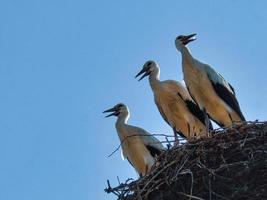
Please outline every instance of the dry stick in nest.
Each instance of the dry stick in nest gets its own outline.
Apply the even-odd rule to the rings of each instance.
[[[158,172],[152,177],[151,178],[146,184],[143,188],[141,192],[141,193],[145,191],[146,187],[157,177],[165,170],[172,165],[175,164],[176,161],[175,160],[173,161],[167,165],[162,169]]]
[[[185,176],[181,174],[181,178],[177,179],[173,177],[173,170],[177,171],[176,164],[181,166],[186,165],[184,170],[188,169],[194,172],[194,184],[203,183],[204,188],[200,186],[194,189],[197,194],[204,195],[203,191],[207,190],[207,195],[204,199],[211,199],[212,196],[221,199],[237,199],[247,199],[247,197],[254,199],[259,199],[259,195],[263,195],[267,193],[266,188],[266,173],[263,167],[266,166],[266,142],[267,123],[257,122],[253,123],[249,122],[242,125],[227,129],[227,135],[216,130],[213,138],[208,138],[204,140],[197,140],[186,144],[179,148],[173,148],[168,151],[159,157],[161,164],[152,170],[151,173],[140,179],[132,182],[126,185],[120,185],[121,187],[116,189],[121,193],[122,198],[126,197],[130,199],[136,199],[136,185],[138,184],[139,190],[144,191],[140,194],[145,200],[149,194],[153,193],[170,184],[169,181],[173,182],[177,181],[183,184]],[[238,172],[238,177],[253,173],[254,179],[258,181],[259,186],[255,185],[251,177],[246,186],[256,188],[248,192],[258,192],[256,193],[240,193],[239,190],[243,192],[242,185],[230,185],[235,184],[237,175],[234,170]],[[185,187],[190,189],[190,194],[185,193],[176,188],[177,192],[182,200],[187,198],[202,200],[202,197],[197,197],[192,194],[192,183]],[[208,159],[215,159],[216,163],[208,167],[200,161],[200,157],[205,160],[211,155]],[[197,157],[188,157],[182,154],[185,152],[192,151],[192,147],[198,149],[196,152]],[[223,184],[224,189],[218,190],[218,184]],[[211,177],[216,177],[215,182],[211,184]],[[229,192],[236,190],[237,193],[233,193],[231,197]],[[218,154],[218,158],[214,157],[214,154]],[[184,161],[180,160],[181,154]],[[201,170],[196,170],[199,166]],[[247,172],[247,167],[251,168]],[[131,198],[127,195],[131,193]],[[190,160],[185,162],[186,158]],[[187,172],[182,170],[180,172]],[[225,194],[221,192],[227,192]]]
[[[163,134],[153,134],[149,135],[141,134],[134,134],[136,135],[131,135],[124,138],[121,142],[119,146],[109,155],[107,156],[110,157],[120,149],[122,145],[127,139],[131,137],[144,136],[148,137],[155,136],[162,136],[166,138],[166,140],[167,141],[157,142],[154,143],[166,143],[170,144],[170,142],[175,142],[173,141],[169,141],[167,138],[171,137],[175,137],[174,136]]]
[[[129,186],[128,182],[134,180],[130,178],[128,179],[127,179],[125,183],[123,183],[119,184],[119,186],[112,188],[110,184],[109,180],[107,180],[108,188],[107,187],[104,191],[108,193],[112,193],[116,195],[119,198],[123,196],[128,193],[129,193]],[[133,182],[129,183],[131,184],[135,183]]]
[[[143,196],[147,197],[154,189],[152,189],[159,186],[152,185],[149,187],[148,187],[155,179],[161,175],[167,177],[165,173],[164,175],[163,172],[170,168],[173,165],[179,162],[177,161],[179,160],[173,160],[172,162],[166,165],[161,169],[153,175],[153,173],[150,174],[152,175],[147,177],[149,178],[148,181],[144,186],[142,190],[142,193],[146,191],[145,195]],[[190,194],[192,197],[193,185],[193,176],[192,172],[189,170],[185,170],[181,172],[180,172],[183,168],[183,167],[187,161],[191,153],[195,151],[195,149],[193,149],[186,157],[185,155],[185,160],[177,171],[176,176],[176,177],[180,174],[185,174],[189,172],[190,171],[191,177],[192,178],[191,185],[192,186],[190,190]],[[160,185],[162,185],[164,184],[163,180]],[[172,182],[174,182],[173,180]]]
[[[138,200],[142,200],[140,189],[138,183],[137,184],[137,192]]]

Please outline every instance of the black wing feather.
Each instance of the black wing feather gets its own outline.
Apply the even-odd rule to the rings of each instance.
[[[242,121],[245,121],[245,119],[240,109],[239,103],[238,102],[234,94],[232,93],[225,87],[219,83],[214,83],[210,78],[210,80],[215,91],[218,96],[234,110],[239,116]],[[232,89],[232,86],[231,87]]]
[[[178,91],[178,95],[185,103],[190,112],[195,116],[204,124],[205,124],[205,117],[204,113],[199,107],[197,104],[190,100],[184,100],[184,99],[180,93]]]
[[[194,116],[197,117],[205,126],[205,116],[206,118],[204,111],[202,111],[196,103],[190,100],[186,100],[185,102],[187,106],[187,107]],[[209,119],[209,130],[213,130],[213,127],[211,122]]]
[[[196,105],[193,101],[189,100],[185,100],[186,105],[190,112],[195,116],[204,124],[205,124],[205,117],[204,112],[200,109],[198,105]]]
[[[188,87],[187,88],[188,92],[191,97],[198,106],[198,104],[196,100],[192,94],[191,93]]]
[[[160,155],[162,151],[152,146],[148,145],[146,145],[146,147],[152,156],[155,157],[156,155]]]
[[[196,103],[190,100],[184,100],[181,94],[179,93],[178,92],[178,96],[185,102],[187,107],[192,114],[196,117],[205,125],[205,114]],[[209,120],[209,129],[212,130],[213,130],[213,127],[211,122]]]
[[[127,156],[127,158],[128,162],[134,167],[132,163],[131,162]]]
[[[177,134],[184,139],[186,139],[186,137],[181,131],[177,131],[176,129]]]
[[[228,83],[230,87],[234,94],[235,96],[235,90],[231,84],[229,83]]]
[[[208,114],[208,117],[218,125],[218,126],[223,127],[224,127],[224,124],[218,121],[217,121],[214,119]]]

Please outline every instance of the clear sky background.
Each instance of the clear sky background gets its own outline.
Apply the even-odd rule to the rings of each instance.
[[[217,1],[186,0],[182,1],[110,1],[70,0],[1,0],[0,5],[0,200],[64,200],[115,199],[115,196],[105,194],[103,190],[106,186],[106,179],[110,179],[112,185],[117,186],[117,175],[122,182],[129,177],[136,178],[136,173],[126,161],[122,161],[119,152],[109,158],[107,157],[120,143],[114,126],[115,118],[104,118],[102,111],[120,102],[126,103],[130,108],[131,116],[129,123],[142,127],[150,132],[172,134],[171,130],[162,119],[154,104],[151,90],[146,79],[139,83],[134,77],[148,59],[155,59],[161,67],[161,79],[182,80],[181,57],[174,45],[175,37],[180,34],[198,33],[198,40],[190,44],[190,49],[195,57],[210,64],[218,71],[235,87],[242,111],[248,120],[267,120],[267,85],[267,45],[266,41],[267,23],[266,1],[233,0]]]

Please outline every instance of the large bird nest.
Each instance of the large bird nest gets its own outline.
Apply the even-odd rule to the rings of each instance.
[[[157,158],[159,164],[153,168],[151,172],[145,176],[137,180],[128,180],[116,187],[112,188],[108,181],[108,188],[104,189],[108,193],[112,193],[116,195],[118,200],[172,200],[195,199],[199,200],[214,199],[233,199],[238,200],[253,199],[267,199],[267,122],[248,122],[248,123],[240,125],[227,129],[221,129],[215,130],[213,136],[208,138],[192,141],[178,147],[170,149],[162,154]]]

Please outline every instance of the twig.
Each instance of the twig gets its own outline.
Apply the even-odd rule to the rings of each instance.
[[[119,186],[112,188],[108,181],[108,186],[104,191],[115,194],[119,200],[127,199],[128,200],[144,200],[151,197],[155,194],[162,195],[162,198],[173,199],[167,197],[172,197],[183,200],[188,199],[194,200],[215,199],[215,198],[227,200],[232,199],[248,199],[252,200],[261,199],[265,199],[266,195],[267,175],[266,171],[267,149],[267,122],[248,122],[225,129],[220,129],[213,137],[209,138],[191,141],[176,148],[172,148],[157,157],[157,163],[148,174],[136,181],[128,178],[124,184],[118,180]],[[169,143],[167,136],[165,143]],[[246,185],[239,185],[243,183]]]
[[[158,176],[165,170],[176,162],[175,160],[173,161],[167,165],[152,177],[146,184],[143,188],[141,192],[143,192],[150,183]]]
[[[205,199],[191,195],[186,194],[182,192],[177,192],[177,193],[190,198],[191,200],[191,198],[199,200],[205,200]]]
[[[128,138],[135,137],[146,136],[144,137],[158,136],[162,136],[166,138],[171,137],[175,137],[171,135],[161,134],[153,134],[149,135],[145,134],[136,134],[134,135],[130,135],[125,137],[118,146],[112,153],[107,156],[110,157],[120,149],[122,145]],[[164,141],[162,142],[152,142],[155,143],[169,143],[169,141]]]
[[[140,189],[138,183],[137,185],[137,192],[138,200],[142,200]]]

